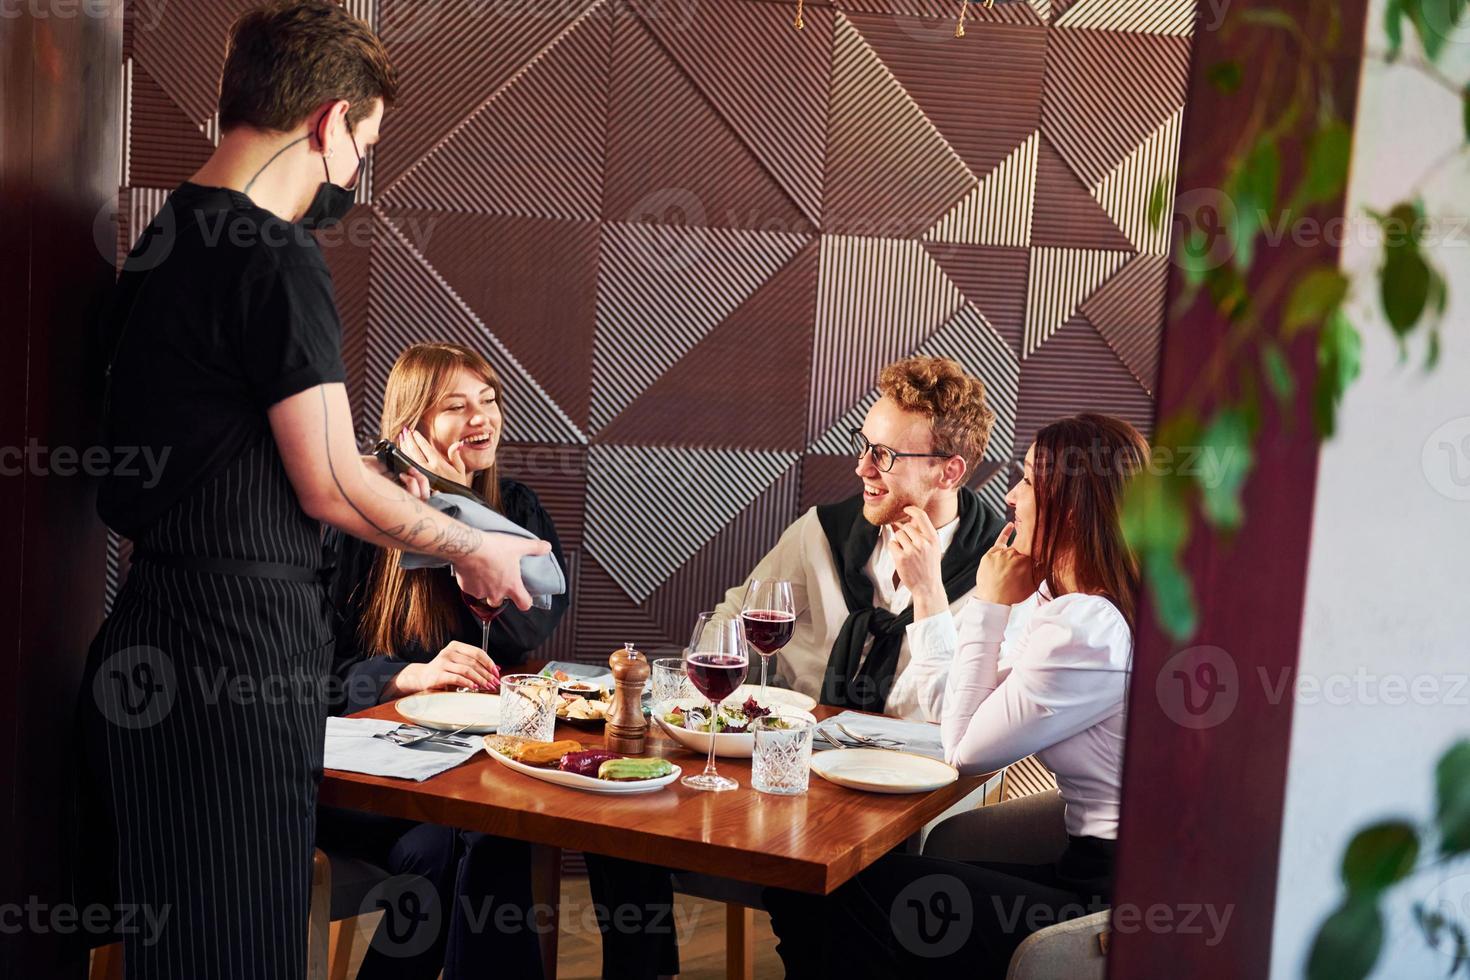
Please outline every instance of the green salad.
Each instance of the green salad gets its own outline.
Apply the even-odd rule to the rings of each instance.
[[[772,716],[772,709],[760,705],[750,696],[741,706],[721,705],[712,719],[706,707],[685,709],[680,706],[664,713],[663,719],[668,725],[698,732],[714,732],[718,734],[742,734],[748,731],[749,725],[758,718]],[[790,727],[778,718],[771,723],[777,728]]]

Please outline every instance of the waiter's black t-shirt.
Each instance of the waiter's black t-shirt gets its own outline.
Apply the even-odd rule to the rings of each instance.
[[[104,423],[105,440],[113,449],[113,471],[102,481],[98,511],[109,526],[132,538],[268,430],[267,407],[318,384],[344,381],[340,329],[329,270],[312,235],[301,226],[276,217],[239,192],[185,183],[178,187],[134,247],[115,290],[106,327],[107,350],[113,351],[109,402]],[[132,466],[120,466],[131,454]]]

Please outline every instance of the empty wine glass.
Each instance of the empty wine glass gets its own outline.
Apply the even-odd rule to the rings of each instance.
[[[691,683],[710,703],[708,724],[709,748],[706,767],[702,773],[685,777],[681,784],[697,790],[718,792],[738,788],[737,780],[717,774],[715,760],[715,741],[720,704],[743,683],[748,666],[748,648],[741,620],[727,615],[708,612],[699,615],[689,644],[684,653],[685,667]]]
[[[742,617],[748,642],[761,656],[761,681],[759,702],[764,706],[767,691],[769,658],[785,647],[792,638],[795,622],[795,609],[790,581],[777,579],[753,579],[747,588],[742,607]]]

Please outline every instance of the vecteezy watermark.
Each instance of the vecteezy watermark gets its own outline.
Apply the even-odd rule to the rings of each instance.
[[[1109,929],[1124,934],[1147,932],[1151,934],[1197,935],[1204,937],[1205,946],[1214,947],[1222,941],[1235,908],[1233,903],[1220,907],[1210,903],[1155,903],[1145,906],[1128,903],[1111,906],[1098,895],[1087,902],[1077,901],[1054,906],[1017,897],[1009,900],[994,896],[991,900],[999,927],[1011,936],[1020,931],[1030,934],[1060,923],[1104,911],[1109,912]]]
[[[183,218],[167,200],[146,225],[129,229],[133,247],[122,260],[119,272],[145,272],[161,266],[183,236],[193,236],[205,248],[221,247],[254,248],[314,247],[327,251],[346,245],[365,250],[377,240],[381,226],[371,211],[357,207],[341,221],[324,228],[310,229],[299,223],[280,220],[264,221],[241,211],[185,212]],[[103,259],[110,263],[117,262],[118,213],[115,200],[104,203],[93,217],[93,241]],[[439,216],[411,214],[392,218],[392,227],[414,250],[427,250],[440,220]]]
[[[1258,684],[1261,698],[1269,705],[1279,705],[1289,697],[1297,706],[1437,707],[1470,708],[1470,673],[1458,672],[1434,673],[1375,672],[1360,664],[1354,670],[1325,673],[1299,672],[1288,666],[1272,668],[1259,664],[1243,678],[1234,657],[1218,646],[1195,646],[1174,653],[1163,665],[1155,679],[1155,695],[1166,717],[1182,727],[1199,730],[1214,728],[1230,719],[1246,689]]]
[[[1234,659],[1222,648],[1214,646],[1195,646],[1176,652],[1164,663],[1155,680],[1155,692],[1160,707],[1169,719],[1182,727],[1200,730],[1214,727],[1224,722],[1233,714],[1240,695],[1239,675]]]
[[[134,730],[149,728],[163,721],[172,709],[178,694],[177,678],[172,659],[157,647],[138,645],[119,650],[101,664],[93,679],[92,690],[94,700],[102,716],[119,728]]]
[[[894,936],[905,949],[919,957],[938,958],[952,955],[960,950],[973,934],[975,926],[975,911],[970,891],[959,877],[947,874],[928,874],[910,883],[892,901],[889,912]]]
[[[490,895],[477,896],[457,895],[454,906],[460,925],[474,934],[512,935],[525,932],[537,937],[557,933],[565,937],[610,933],[673,936],[680,945],[692,935],[703,912],[699,905],[675,903],[671,905],[622,903],[610,907],[599,902],[582,905],[537,903],[526,906]],[[371,946],[381,954],[396,958],[411,958],[427,951],[447,926],[441,898],[427,878],[404,873],[373,887],[359,908],[362,916],[380,911],[384,914]]]
[[[404,874],[395,876],[380,883],[368,892],[359,908],[361,916],[382,910],[384,917],[372,940],[372,948],[380,954],[397,958],[410,958],[424,953],[434,944],[444,925],[444,914],[438,893],[428,879],[419,875]]]
[[[1426,480],[1435,491],[1452,500],[1463,501],[1470,500],[1470,416],[1463,416],[1447,421],[1432,432],[1422,446],[1421,463]]]
[[[83,906],[67,903],[47,903],[32,894],[25,903],[11,902],[0,904],[0,934],[16,935],[21,933],[71,935],[79,932],[94,936],[139,936],[143,946],[153,946],[158,942],[171,914],[172,905],[153,906],[148,904],[119,903],[112,905],[94,903]]]
[[[46,447],[32,437],[25,446],[0,446],[0,476],[72,477],[79,474],[94,477],[115,476],[129,479],[145,475],[142,487],[151,490],[159,481],[171,451],[171,447],[118,446],[114,447],[94,446],[80,448],[73,446]]]

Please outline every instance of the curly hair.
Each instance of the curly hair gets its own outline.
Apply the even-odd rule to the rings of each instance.
[[[915,356],[887,365],[880,374],[878,386],[881,394],[890,398],[906,411],[919,414],[930,420],[935,451],[960,456],[965,460],[969,472],[974,472],[987,447],[996,416],[986,401],[985,385],[979,379],[969,376],[957,362],[947,358]]]

